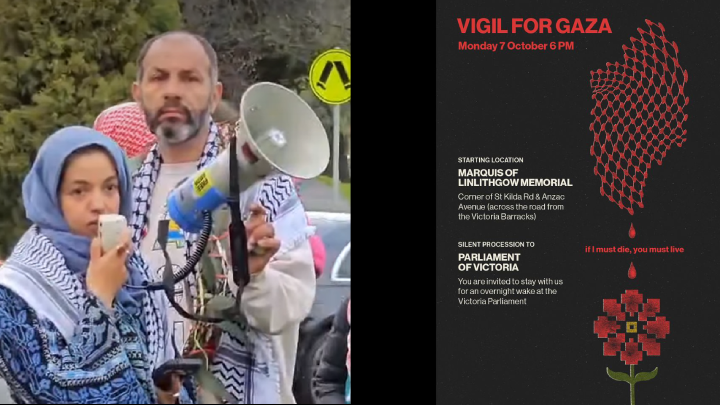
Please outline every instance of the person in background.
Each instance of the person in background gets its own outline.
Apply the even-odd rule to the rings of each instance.
[[[313,254],[313,260],[316,276],[318,279],[323,273],[326,262],[326,251],[324,243],[319,235],[313,234],[309,239],[310,246]],[[293,178],[294,182],[299,195],[300,186],[302,179]],[[308,216],[308,224],[312,225]]]
[[[308,238],[313,232],[307,224],[304,211],[290,178],[283,175],[274,175],[260,182],[240,195],[243,218],[255,218],[246,225],[249,239],[266,248],[266,254],[249,258],[251,278],[243,293],[241,309],[247,320],[247,335],[243,342],[224,332],[220,336],[212,363],[211,370],[238,403],[295,403],[292,388],[300,323],[309,313],[315,294],[315,276]],[[154,143],[133,176],[134,211],[130,222],[133,229],[133,242],[148,258],[154,269],[160,270],[166,262],[156,244],[158,221],[168,218],[165,204],[169,194],[177,184],[212,162],[224,147],[218,126],[211,117],[221,97],[222,85],[218,80],[217,56],[211,45],[202,37],[184,31],[163,33],[149,40],[139,52],[137,77],[132,89],[133,97],[144,113],[145,124],[154,137]],[[168,252],[174,265],[182,267],[193,250],[197,235],[178,230],[168,239]],[[170,314],[177,344],[180,350],[190,335],[193,322],[181,317],[172,308]],[[196,273],[192,273],[178,295],[177,302],[185,306],[193,299],[196,288]]]
[[[317,400],[317,404],[341,404],[350,403],[350,298],[347,298],[336,312],[331,330],[323,347],[319,365],[315,371],[313,377],[314,396]]]
[[[131,160],[143,159],[155,143],[156,138],[149,129],[145,120],[144,112],[136,102],[125,102],[108,108],[99,114],[94,123],[94,128],[115,140],[125,151]],[[238,112],[234,109],[228,101],[223,100],[218,105],[213,115],[223,144],[227,145],[231,137],[234,136],[235,126],[240,117]],[[309,241],[313,256],[313,261],[317,279],[323,274],[326,261],[326,250],[322,239],[317,235],[310,235]],[[301,179],[293,178],[294,185],[299,194]],[[307,224],[312,225],[309,218]]]
[[[101,112],[95,120],[92,128],[108,136],[116,142],[125,152],[129,158],[134,158],[147,153],[152,145],[155,143],[155,137],[146,126],[144,112],[136,102],[124,102],[108,108]]]
[[[22,196],[27,218],[33,224],[19,241],[0,269],[0,374],[7,383],[15,402],[28,404],[107,403],[152,404],[193,403],[190,394],[176,378],[170,391],[162,391],[155,387],[151,376],[154,369],[176,356],[167,327],[167,302],[163,293],[125,287],[126,283],[138,286],[153,278],[141,256],[133,251],[129,231],[122,236],[120,245],[104,252],[98,237],[98,217],[103,214],[119,214],[129,217],[131,208],[131,183],[123,152],[115,142],[89,128],[75,126],[61,129],[46,139],[22,185]]]

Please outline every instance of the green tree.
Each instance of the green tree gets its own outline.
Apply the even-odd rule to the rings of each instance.
[[[314,109],[324,124],[328,134],[328,139],[332,142],[332,108],[320,102],[308,88],[307,78],[312,61],[322,52],[337,47],[350,51],[350,0],[180,0],[181,7],[186,27],[205,37],[212,43],[218,54],[220,76],[225,88],[225,98],[237,104],[248,85],[258,81],[271,81],[296,90]],[[347,159],[350,140],[350,103],[341,107],[341,135],[340,178],[349,182],[349,171]],[[332,162],[326,170],[326,174],[332,175]]]
[[[0,2],[0,195],[0,255],[6,255],[27,225],[21,201],[21,183],[37,150],[47,136],[59,128],[69,125],[91,125],[97,114],[105,108],[129,97],[130,86],[135,74],[135,58],[142,43],[151,36],[163,31],[178,28],[182,22],[177,0],[108,0],[101,2],[93,0],[45,0],[28,2]]]
[[[324,103],[317,98],[310,88],[304,88],[307,86],[306,81],[299,86],[301,86],[300,95],[313,109],[322,122],[326,130],[331,150],[331,158],[323,174],[329,176],[333,175],[332,169],[334,156],[332,155],[333,135],[333,106]],[[340,106],[340,145],[339,168],[339,177],[342,182],[350,182],[350,169],[348,159],[350,152],[351,114],[351,101]]]
[[[225,98],[238,103],[242,94],[249,85],[258,81],[271,81],[299,90],[314,58],[324,51],[337,46],[350,51],[350,0],[180,0],[184,20],[187,28],[205,37],[212,43],[218,54],[220,75],[225,86]]]

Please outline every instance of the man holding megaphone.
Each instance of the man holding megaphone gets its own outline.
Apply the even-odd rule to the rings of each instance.
[[[133,97],[144,113],[147,126],[157,139],[133,176],[134,211],[130,224],[134,233],[133,241],[155,268],[162,269],[166,261],[157,243],[158,221],[171,218],[166,248],[174,265],[182,266],[192,253],[199,229],[198,211],[215,209],[229,197],[227,170],[229,160],[236,158],[240,168],[240,205],[250,245],[262,247],[248,261],[251,277],[242,294],[241,309],[248,325],[247,341],[241,342],[225,333],[221,336],[211,370],[239,403],[296,403],[291,392],[300,323],[309,313],[315,295],[315,276],[308,238],[312,233],[290,176],[278,173],[275,169],[299,177],[317,175],[327,164],[329,150],[324,130],[314,114],[297,96],[283,88],[266,84],[250,87],[243,98],[236,150],[223,150],[218,130],[210,115],[222,97],[222,86],[218,79],[217,56],[206,39],[185,32],[164,33],[148,41],[139,54],[137,79],[132,88]],[[176,342],[184,342],[189,335],[191,322],[177,315],[171,322],[175,328]],[[187,297],[196,294],[197,281],[192,273],[180,293]]]

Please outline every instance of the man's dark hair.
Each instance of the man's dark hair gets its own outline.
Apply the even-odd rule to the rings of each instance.
[[[210,70],[209,72],[212,82],[217,82],[218,78],[218,64],[217,55],[211,44],[204,37],[187,31],[179,30],[175,31],[170,31],[155,36],[150,39],[144,44],[139,53],[137,60],[137,72],[136,79],[138,82],[142,80],[144,73],[143,62],[152,45],[158,40],[167,36],[178,34],[191,36],[201,44],[210,62]]]

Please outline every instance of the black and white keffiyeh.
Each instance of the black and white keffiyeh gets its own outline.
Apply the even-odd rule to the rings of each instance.
[[[274,358],[270,337],[246,325],[241,325],[246,334],[245,339],[239,340],[225,333],[221,336],[211,369],[215,376],[224,384],[227,391],[237,399],[239,403],[279,403],[279,373],[277,364]],[[241,215],[246,218],[251,202],[257,202],[265,208],[268,221],[273,223],[277,236],[281,241],[281,253],[291,249],[299,243],[307,239],[312,233],[312,228],[308,227],[305,215],[291,178],[280,173],[269,177],[241,194]],[[148,214],[151,205],[152,193],[158,178],[162,162],[156,143],[150,150],[138,169],[133,175],[133,212],[130,223],[133,233],[133,241],[137,250],[146,233]],[[221,153],[224,146],[216,124],[211,122],[209,136],[197,167],[199,171],[208,165]],[[194,248],[198,235],[183,232],[186,240],[186,259],[190,256]],[[188,278],[188,284],[191,294],[196,294],[197,272],[193,272]]]

